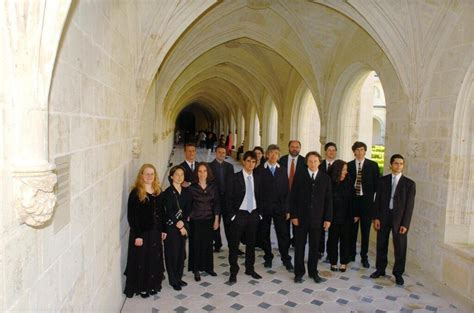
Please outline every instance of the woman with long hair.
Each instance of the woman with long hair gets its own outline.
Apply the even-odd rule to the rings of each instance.
[[[170,285],[178,291],[188,284],[182,280],[184,265],[184,261],[186,257],[185,250],[185,245],[189,227],[187,221],[189,215],[192,198],[189,189],[181,187],[184,180],[184,168],[180,166],[175,166],[170,169],[169,176],[170,185],[165,191],[163,197],[163,203],[165,214],[167,237],[164,243],[166,268]]]
[[[217,186],[211,182],[214,178],[211,169],[207,163],[202,162],[196,166],[195,177],[196,182],[189,188],[192,195],[192,203],[190,217],[190,232],[189,253],[188,270],[193,272],[196,281],[200,281],[200,271],[204,271],[213,276],[218,275],[214,272],[213,265],[213,231],[219,228],[219,224],[220,204]]]
[[[338,255],[338,246],[339,244],[340,269],[341,273],[346,271],[349,260],[350,231],[353,223],[359,219],[354,212],[352,204],[352,196],[354,193],[354,183],[348,174],[347,163],[341,160],[335,160],[328,170],[328,175],[330,176],[332,184],[333,212],[333,219],[328,236],[328,253],[332,271],[337,271]]]
[[[257,157],[256,163],[256,167],[255,168],[259,167],[259,166],[264,164],[266,161],[264,151],[262,147],[260,146],[255,146],[253,149],[253,153],[254,151]]]
[[[129,299],[135,294],[140,294],[144,298],[155,294],[161,290],[161,284],[164,276],[163,253],[163,247],[162,242],[166,237],[166,232],[164,229],[164,214],[161,203],[162,197],[160,186],[158,181],[155,167],[150,164],[143,164],[139,171],[128,200],[128,213],[127,215],[130,229],[127,264],[125,272],[126,278],[126,283],[124,292]]]

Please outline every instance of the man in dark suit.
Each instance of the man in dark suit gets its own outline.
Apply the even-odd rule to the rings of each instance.
[[[229,242],[230,234],[230,217],[225,205],[226,205],[226,182],[230,180],[234,173],[234,169],[233,165],[225,161],[226,149],[224,145],[220,145],[216,147],[215,158],[209,165],[215,178],[214,182],[215,182],[218,187],[222,218],[223,218],[224,230],[226,236],[227,242]],[[222,241],[220,233],[220,227],[214,233],[214,251],[219,252],[222,246]]]
[[[374,207],[374,228],[377,232],[377,242],[376,271],[370,275],[371,278],[377,278],[385,275],[385,271],[387,264],[387,256],[390,232],[392,232],[395,261],[392,273],[395,277],[396,284],[403,285],[404,281],[402,275],[405,268],[407,244],[407,235],[413,212],[416,190],[416,183],[402,174],[404,163],[403,155],[395,154],[390,158],[390,166],[392,173],[381,178],[378,185]]]
[[[362,266],[366,268],[370,267],[368,259],[368,248],[370,232],[370,228],[372,220],[374,195],[376,191],[379,175],[379,169],[377,163],[369,159],[365,158],[367,147],[365,143],[357,141],[352,146],[352,150],[356,158],[348,163],[348,168],[349,174],[355,182],[354,185],[355,192],[353,205],[355,212],[355,216],[360,216],[360,223],[357,221],[353,224],[350,241],[349,252],[351,261],[355,261],[356,247],[359,225],[360,224],[361,236],[361,249],[360,253]]]
[[[279,164],[287,169],[288,183],[289,187],[289,191],[291,191],[294,182],[297,177],[301,175],[306,173],[307,168],[305,158],[300,155],[301,146],[301,142],[297,140],[289,140],[288,146],[289,154],[282,156],[279,161]],[[290,244],[294,247],[294,227],[293,229],[293,236],[290,240]]]
[[[196,168],[196,145],[193,143],[186,143],[184,146],[185,161],[184,161],[179,165],[184,168],[185,172],[185,177],[184,181],[182,185],[184,187],[189,187],[193,181],[193,175]]]
[[[293,267],[289,253],[290,240],[289,229],[288,183],[287,170],[278,164],[278,159],[281,151],[277,145],[271,144],[266,151],[266,162],[255,170],[260,178],[260,197],[257,199],[259,210],[262,216],[259,229],[259,236],[262,241],[262,247],[264,251],[264,268],[271,268],[273,257],[270,237],[272,220],[274,224],[281,259],[287,270],[292,271]]]
[[[261,279],[262,277],[256,273],[254,268],[255,258],[255,243],[258,224],[261,217],[257,208],[257,200],[259,197],[259,189],[260,185],[259,176],[254,171],[256,163],[256,157],[255,153],[251,151],[246,151],[243,156],[243,170],[235,173],[226,186],[226,207],[231,217],[231,232],[229,244],[229,253],[230,275],[228,282],[230,285],[237,281],[236,277],[239,270],[239,266],[237,262],[238,256],[238,247],[241,239],[243,236],[246,244],[245,261],[245,273],[255,279]]]
[[[320,163],[321,157],[318,152],[312,151],[307,154],[305,159],[308,167],[306,173],[301,175],[296,178],[290,194],[290,209],[291,221],[294,226],[295,236],[295,283],[302,283],[302,278],[305,273],[304,259],[306,242],[309,236],[308,270],[308,274],[317,284],[322,281],[318,274],[317,268],[318,258],[318,252],[322,225],[327,230],[330,226],[332,219],[332,188],[331,181],[328,175],[318,170]]]
[[[327,174],[329,168],[336,159],[337,152],[337,148],[336,144],[332,142],[327,142],[324,147],[325,153],[325,158],[321,163],[319,166],[319,170],[323,171],[322,172]],[[324,256],[325,248],[327,245],[327,241],[325,240],[326,236],[326,232],[323,227],[322,231],[319,251],[320,255],[319,257],[321,258]],[[325,262],[329,264],[329,254],[326,258]]]

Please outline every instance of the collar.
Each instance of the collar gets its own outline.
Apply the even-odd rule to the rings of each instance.
[[[308,172],[311,178],[312,174],[315,174],[315,178],[317,175],[319,170],[317,170],[314,172],[312,172],[308,167]]]
[[[251,178],[253,175],[253,171],[252,174],[248,174],[245,170],[242,170],[243,175],[244,179],[246,179],[250,176]]]
[[[397,181],[401,178],[402,174],[403,173],[400,173],[396,175],[395,176],[392,172],[391,176],[393,180],[393,177],[395,177]]]
[[[184,161],[188,164],[188,165],[191,169],[191,165],[196,163],[196,161],[190,162],[187,160]]]
[[[276,164],[272,165],[269,164],[268,161],[264,163],[264,166],[265,168],[272,167],[272,166],[278,168],[280,167],[280,164],[277,162]]]

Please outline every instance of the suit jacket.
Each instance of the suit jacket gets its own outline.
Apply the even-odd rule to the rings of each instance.
[[[194,183],[196,182],[194,178],[194,171],[192,171],[190,167],[186,161],[184,161],[180,164],[179,165],[184,168],[185,172],[185,178],[184,180],[188,182]],[[195,161],[194,163],[195,169],[193,170],[196,170],[196,167],[198,163],[198,161]]]
[[[369,159],[365,159],[363,164],[362,171],[362,190],[363,194],[369,197],[372,204],[373,200],[373,196],[377,189],[377,185],[378,181],[380,175],[378,165],[376,162]],[[357,175],[356,159],[348,162],[348,170],[349,174],[355,182]]]
[[[326,170],[327,164],[327,160],[323,160],[320,164],[319,169],[320,170],[325,173],[327,174],[327,168]],[[334,159],[333,163],[335,161]]]
[[[294,185],[296,177],[297,177],[305,173],[307,173],[307,167],[305,159],[303,156],[299,155],[297,159],[297,161],[295,171],[295,175],[293,179],[293,185]],[[279,163],[282,167],[287,168],[287,175],[289,175],[288,172],[288,161],[289,155],[284,155],[279,159]],[[290,186],[291,188],[294,186]]]
[[[208,163],[214,176],[213,182],[217,185],[219,192],[220,204],[221,214],[226,215],[228,214],[226,207],[226,203],[225,199],[227,182],[230,181],[234,174],[234,169],[233,165],[225,161],[222,162],[222,165],[219,165],[218,161],[214,159],[212,162]],[[217,176],[217,172],[218,166],[222,166],[224,179],[224,182],[221,184]]]
[[[284,214],[289,213],[288,198],[288,184],[287,169],[282,166],[275,168],[275,175],[272,174],[269,167],[261,166],[255,170],[260,178],[260,196],[257,204],[262,215]]]
[[[319,170],[314,181],[310,178],[308,171],[305,173],[295,178],[294,185],[290,193],[290,214],[291,218],[298,218],[301,225],[302,224],[309,223],[313,227],[321,227],[324,221],[332,221],[333,208],[332,199],[332,186],[331,181],[328,175],[320,171]]]
[[[243,201],[246,193],[246,188],[243,173],[243,169],[233,175],[227,183],[226,188],[226,208],[229,214],[230,218],[238,212]],[[257,209],[259,213],[258,202],[260,191],[259,189],[261,185],[260,183],[260,179],[257,172],[255,170],[252,175],[254,179],[254,194],[257,204]]]
[[[416,185],[414,181],[402,175],[400,178],[394,193],[392,214],[393,220],[393,226],[398,229],[402,226],[409,228],[413,212],[416,189]],[[382,225],[386,225],[390,212],[389,206],[391,195],[392,174],[388,174],[380,178],[376,195],[374,207],[375,218],[380,220]]]

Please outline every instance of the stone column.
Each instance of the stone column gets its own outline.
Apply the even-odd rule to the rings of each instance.
[[[6,133],[11,149],[8,156],[14,181],[13,189],[16,209],[21,222],[33,226],[41,226],[51,218],[56,200],[54,189],[56,182],[56,175],[53,171],[56,166],[49,162],[48,145],[48,98],[59,42],[67,15],[71,4],[70,0],[59,1],[49,0],[5,0],[0,11],[0,26],[3,32],[4,48],[5,76],[9,79],[5,81],[6,107],[6,116],[9,123]]]

